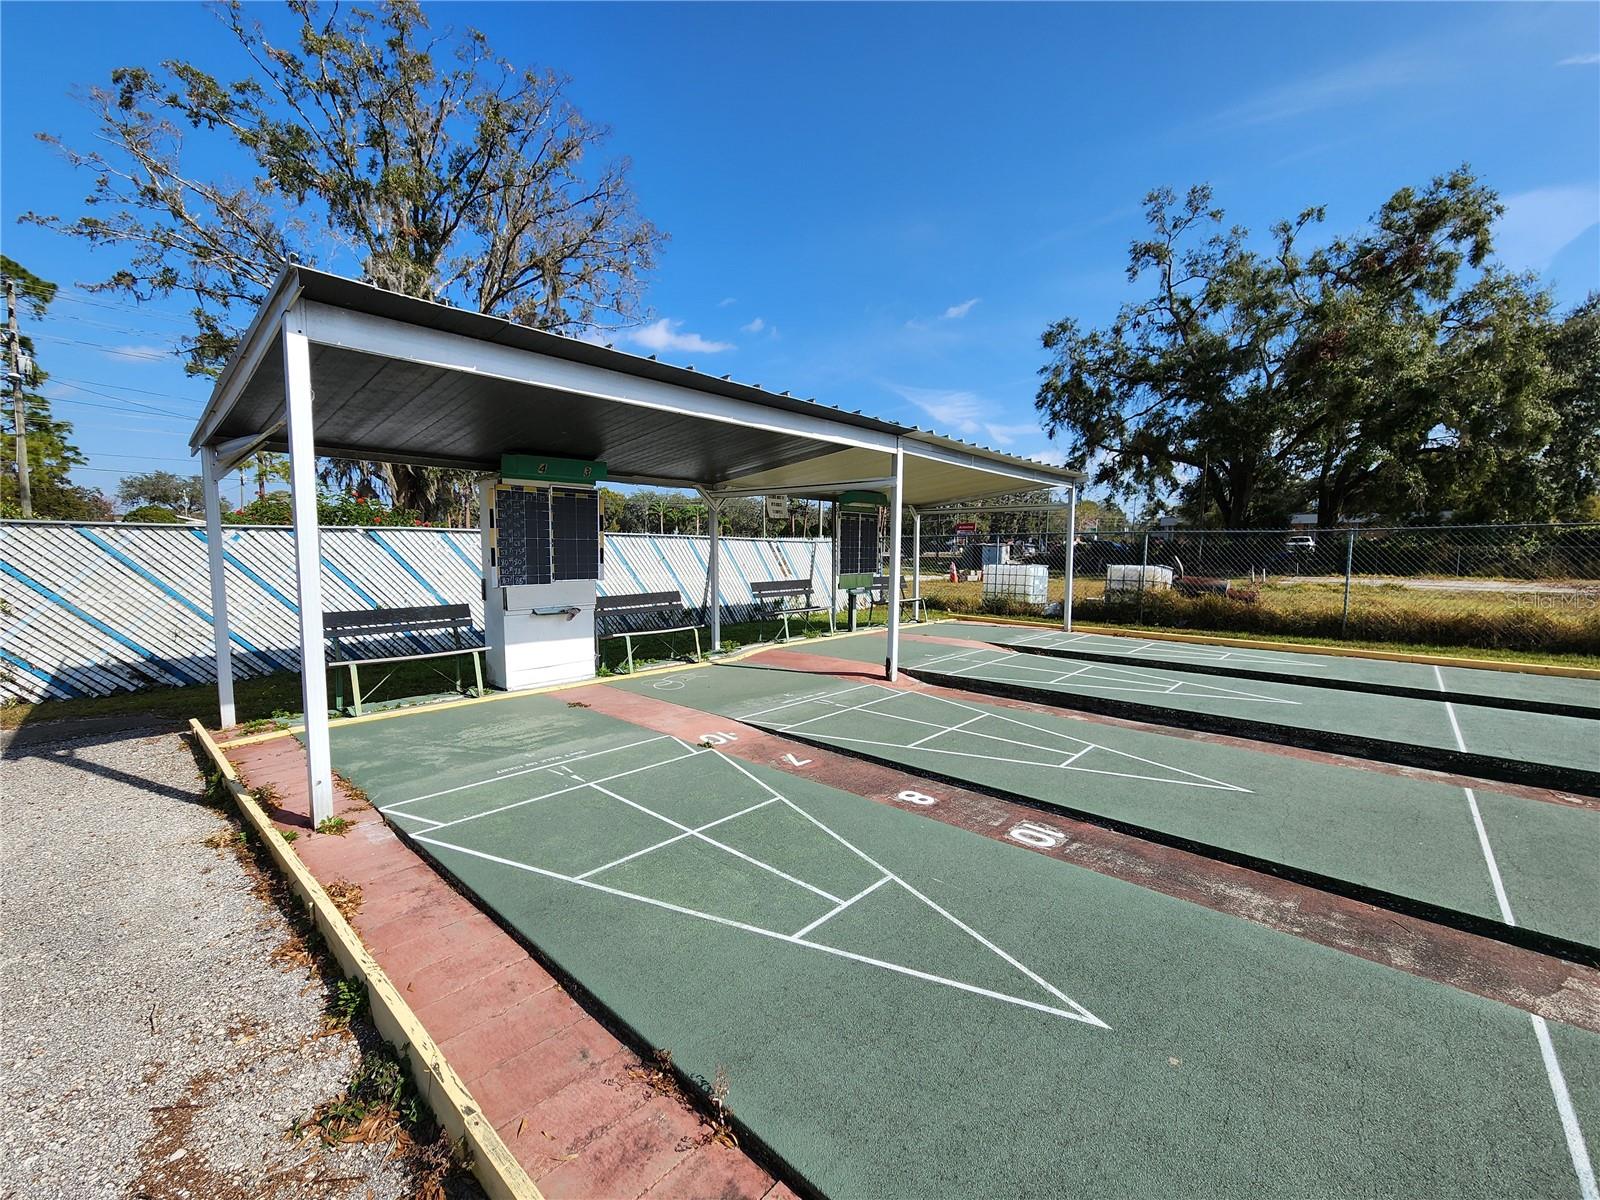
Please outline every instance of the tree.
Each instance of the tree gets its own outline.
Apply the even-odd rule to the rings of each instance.
[[[417,0],[391,0],[372,10],[294,0],[287,6],[298,27],[292,44],[279,44],[234,0],[217,11],[251,66],[243,77],[224,78],[178,58],[153,67],[122,67],[87,93],[100,144],[86,149],[40,134],[93,179],[83,216],[28,213],[27,220],[115,251],[125,263],[96,287],[142,300],[177,294],[193,298],[194,335],[182,345],[191,372],[216,374],[282,266],[291,260],[334,265],[352,255],[357,272],[380,287],[501,316],[542,329],[570,330],[635,319],[642,284],[665,237],[636,211],[626,160],[595,161],[608,131],[587,121],[567,98],[565,77],[501,60],[477,31],[433,35]],[[470,473],[385,464],[367,468],[396,504],[447,520],[472,505]],[[199,143],[200,168],[185,139]]]
[[[1557,515],[1566,520],[1593,520],[1600,516],[1600,293],[1592,293],[1551,332],[1546,354],[1551,374],[1550,404],[1558,415],[1558,423],[1541,460],[1544,478],[1550,481]]]
[[[133,509],[123,515],[122,520],[128,523],[158,523],[165,524],[180,523],[182,518],[170,508],[154,504],[146,504]]]
[[[203,507],[203,483],[200,476],[182,476],[172,472],[160,470],[126,476],[118,484],[118,498],[125,504],[164,507],[186,516],[195,516]]]
[[[48,400],[37,390],[48,377],[36,364],[23,390],[32,509],[34,518],[56,520],[102,520],[110,516],[110,505],[97,490],[70,483],[70,471],[88,461],[72,440],[73,424],[54,417]],[[58,291],[57,284],[40,278],[10,257],[0,255],[0,276],[16,281],[19,303],[35,318],[43,317]],[[0,455],[7,467],[0,475],[0,515],[17,516],[21,514],[18,483],[14,468],[17,442],[13,406],[8,392],[3,405],[8,428],[0,435]],[[30,359],[35,359],[33,339],[24,334],[20,336],[21,348]]]
[[[285,455],[259,451],[248,457],[249,469],[255,478],[258,500],[266,499],[268,492],[268,483],[273,480],[289,482],[289,458]]]
[[[1244,228],[1226,227],[1208,186],[1193,187],[1182,201],[1163,188],[1145,198],[1150,235],[1131,246],[1128,279],[1150,281],[1150,296],[1124,306],[1108,328],[1085,331],[1070,317],[1047,328],[1041,341],[1049,354],[1036,400],[1048,430],[1075,438],[1073,466],[1094,462],[1093,479],[1119,497],[1174,497],[1190,522],[1240,526],[1282,522],[1297,508],[1313,505],[1323,526],[1357,514],[1396,518],[1476,509],[1529,520],[1549,511],[1548,492],[1525,486],[1525,476],[1556,428],[1544,353],[1550,301],[1531,278],[1509,275],[1492,263],[1491,228],[1502,210],[1494,193],[1463,167],[1421,189],[1401,188],[1385,203],[1364,233],[1308,249],[1301,244],[1325,212],[1313,207],[1274,227],[1268,250],[1251,250]],[[1495,506],[1490,498],[1513,491],[1520,503]]]

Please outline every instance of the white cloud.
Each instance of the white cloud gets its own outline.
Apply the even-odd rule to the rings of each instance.
[[[655,352],[671,351],[709,353],[717,353],[734,349],[733,343],[709,340],[696,333],[681,331],[682,321],[663,318],[639,328],[628,330],[620,335],[623,340]]]
[[[1600,221],[1600,188],[1591,183],[1536,189],[1503,197],[1506,211],[1495,229],[1496,253],[1503,263],[1515,269],[1544,270],[1563,248]]]
[[[733,305],[738,302],[736,297],[724,297],[717,305],[718,308],[725,308]]]
[[[925,413],[932,419],[936,431],[978,439],[997,447],[1011,446],[1018,438],[1039,434],[1039,426],[1034,422],[1015,423],[1005,421],[995,405],[971,391],[918,388],[904,385],[889,384],[890,389]]]
[[[762,317],[758,316],[740,328],[744,332],[750,334],[757,334],[763,331],[766,327],[766,323]]]
[[[1600,65],[1600,53],[1587,53],[1571,56],[1558,61],[1558,66],[1577,66]]]
[[[976,298],[971,298],[959,304],[953,305],[947,308],[942,315],[945,320],[957,320],[965,317],[980,300]]]
[[[1360,102],[1396,88],[1424,80],[1437,72],[1436,65],[1416,55],[1387,52],[1293,80],[1217,112],[1207,123],[1216,127],[1247,127],[1296,116],[1312,111]]]

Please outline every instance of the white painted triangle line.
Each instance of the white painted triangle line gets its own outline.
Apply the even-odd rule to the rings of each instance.
[[[590,879],[581,879],[421,834],[416,839],[441,849],[450,850],[557,881],[569,883],[613,896],[820,952],[1028,1009],[1108,1029],[1107,1024],[1070,999],[1065,1002],[1072,1007],[1064,1009],[970,984],[961,981],[804,939],[796,935],[768,929],[602,884]],[[1047,991],[1055,995],[1055,989],[1047,987]]]

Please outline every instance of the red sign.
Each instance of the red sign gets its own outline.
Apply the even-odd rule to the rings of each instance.
[[[955,532],[958,534],[969,534],[977,532],[977,526],[975,522],[960,522],[955,525]]]

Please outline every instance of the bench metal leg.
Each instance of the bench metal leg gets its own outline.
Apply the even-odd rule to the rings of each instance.
[[[359,680],[358,663],[352,662],[348,664],[353,694],[352,705],[354,715],[358,717],[362,715],[362,695]]]
[[[471,654],[474,667],[476,682],[476,693],[478,698],[483,698],[485,693],[482,670],[482,651],[476,651]]]
[[[626,651],[626,664],[628,673],[632,674],[634,670],[633,653],[630,634],[623,634]]]
[[[698,634],[698,627],[692,630],[696,650],[695,659],[697,662],[701,660],[701,653],[700,640]]]

